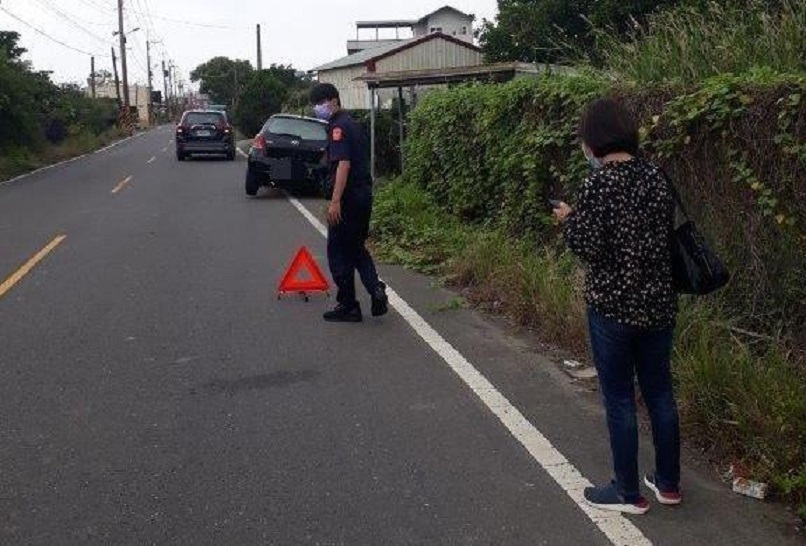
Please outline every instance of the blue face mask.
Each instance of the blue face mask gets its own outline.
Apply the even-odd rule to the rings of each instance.
[[[598,158],[592,156],[587,158],[590,166],[592,170],[596,170],[601,168],[603,164],[602,165],[602,161]]]
[[[314,110],[315,116],[319,119],[326,121],[330,120],[332,116],[332,105],[328,102],[323,102],[325,103],[315,105]]]

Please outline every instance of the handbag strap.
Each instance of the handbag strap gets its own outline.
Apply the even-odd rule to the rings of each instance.
[[[679,209],[686,220],[691,220],[679,194],[675,186],[667,172],[659,165],[658,168],[666,180],[669,186],[669,188],[676,205]]]

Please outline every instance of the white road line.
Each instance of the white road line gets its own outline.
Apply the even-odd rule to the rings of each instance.
[[[155,162],[156,156],[151,157],[148,161],[147,159],[147,162],[148,164],[152,163],[154,160]]]
[[[168,151],[166,150],[169,148],[165,147],[161,150],[163,153]]]
[[[584,488],[592,485],[538,429],[515,407],[460,353],[432,327],[404,300],[393,290],[387,286],[390,303],[409,325],[446,363],[479,398],[525,448],[533,458],[607,537],[616,546],[651,546],[649,539],[631,522],[619,513],[598,510],[586,504],[583,495]],[[323,236],[327,236],[327,229],[310,211],[295,198],[289,197],[291,203]]]
[[[237,148],[238,153],[247,158],[249,157],[247,153],[246,153],[242,150],[239,148]],[[304,210],[304,207],[303,208]]]

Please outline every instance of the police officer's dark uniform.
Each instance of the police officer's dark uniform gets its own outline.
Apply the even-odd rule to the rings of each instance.
[[[372,184],[366,139],[362,130],[346,111],[339,109],[330,117],[328,129],[327,160],[329,164],[328,187],[335,186],[337,169],[340,161],[349,160],[350,167],[347,183],[341,198],[341,222],[328,225],[328,259],[330,271],[337,286],[337,305],[335,309],[324,314],[324,319],[331,321],[357,322],[362,320],[361,310],[355,294],[355,271],[358,270],[362,283],[372,297],[372,316],[378,316],[387,313],[387,300],[384,284],[379,280],[374,262],[365,245],[368,236],[373,199]],[[335,97],[329,96],[325,98],[339,98],[336,90],[331,86],[326,89],[331,94],[336,93]],[[320,96],[314,88],[312,100]]]

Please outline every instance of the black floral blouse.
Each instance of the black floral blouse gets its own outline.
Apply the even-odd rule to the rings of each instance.
[[[601,315],[625,324],[647,328],[658,328],[673,325],[677,309],[677,297],[672,285],[670,238],[674,223],[674,203],[668,183],[658,167],[642,159],[634,158],[627,161],[609,162],[589,175],[580,188],[574,210],[568,217],[564,232],[567,245],[586,265],[585,296],[588,305]]]

